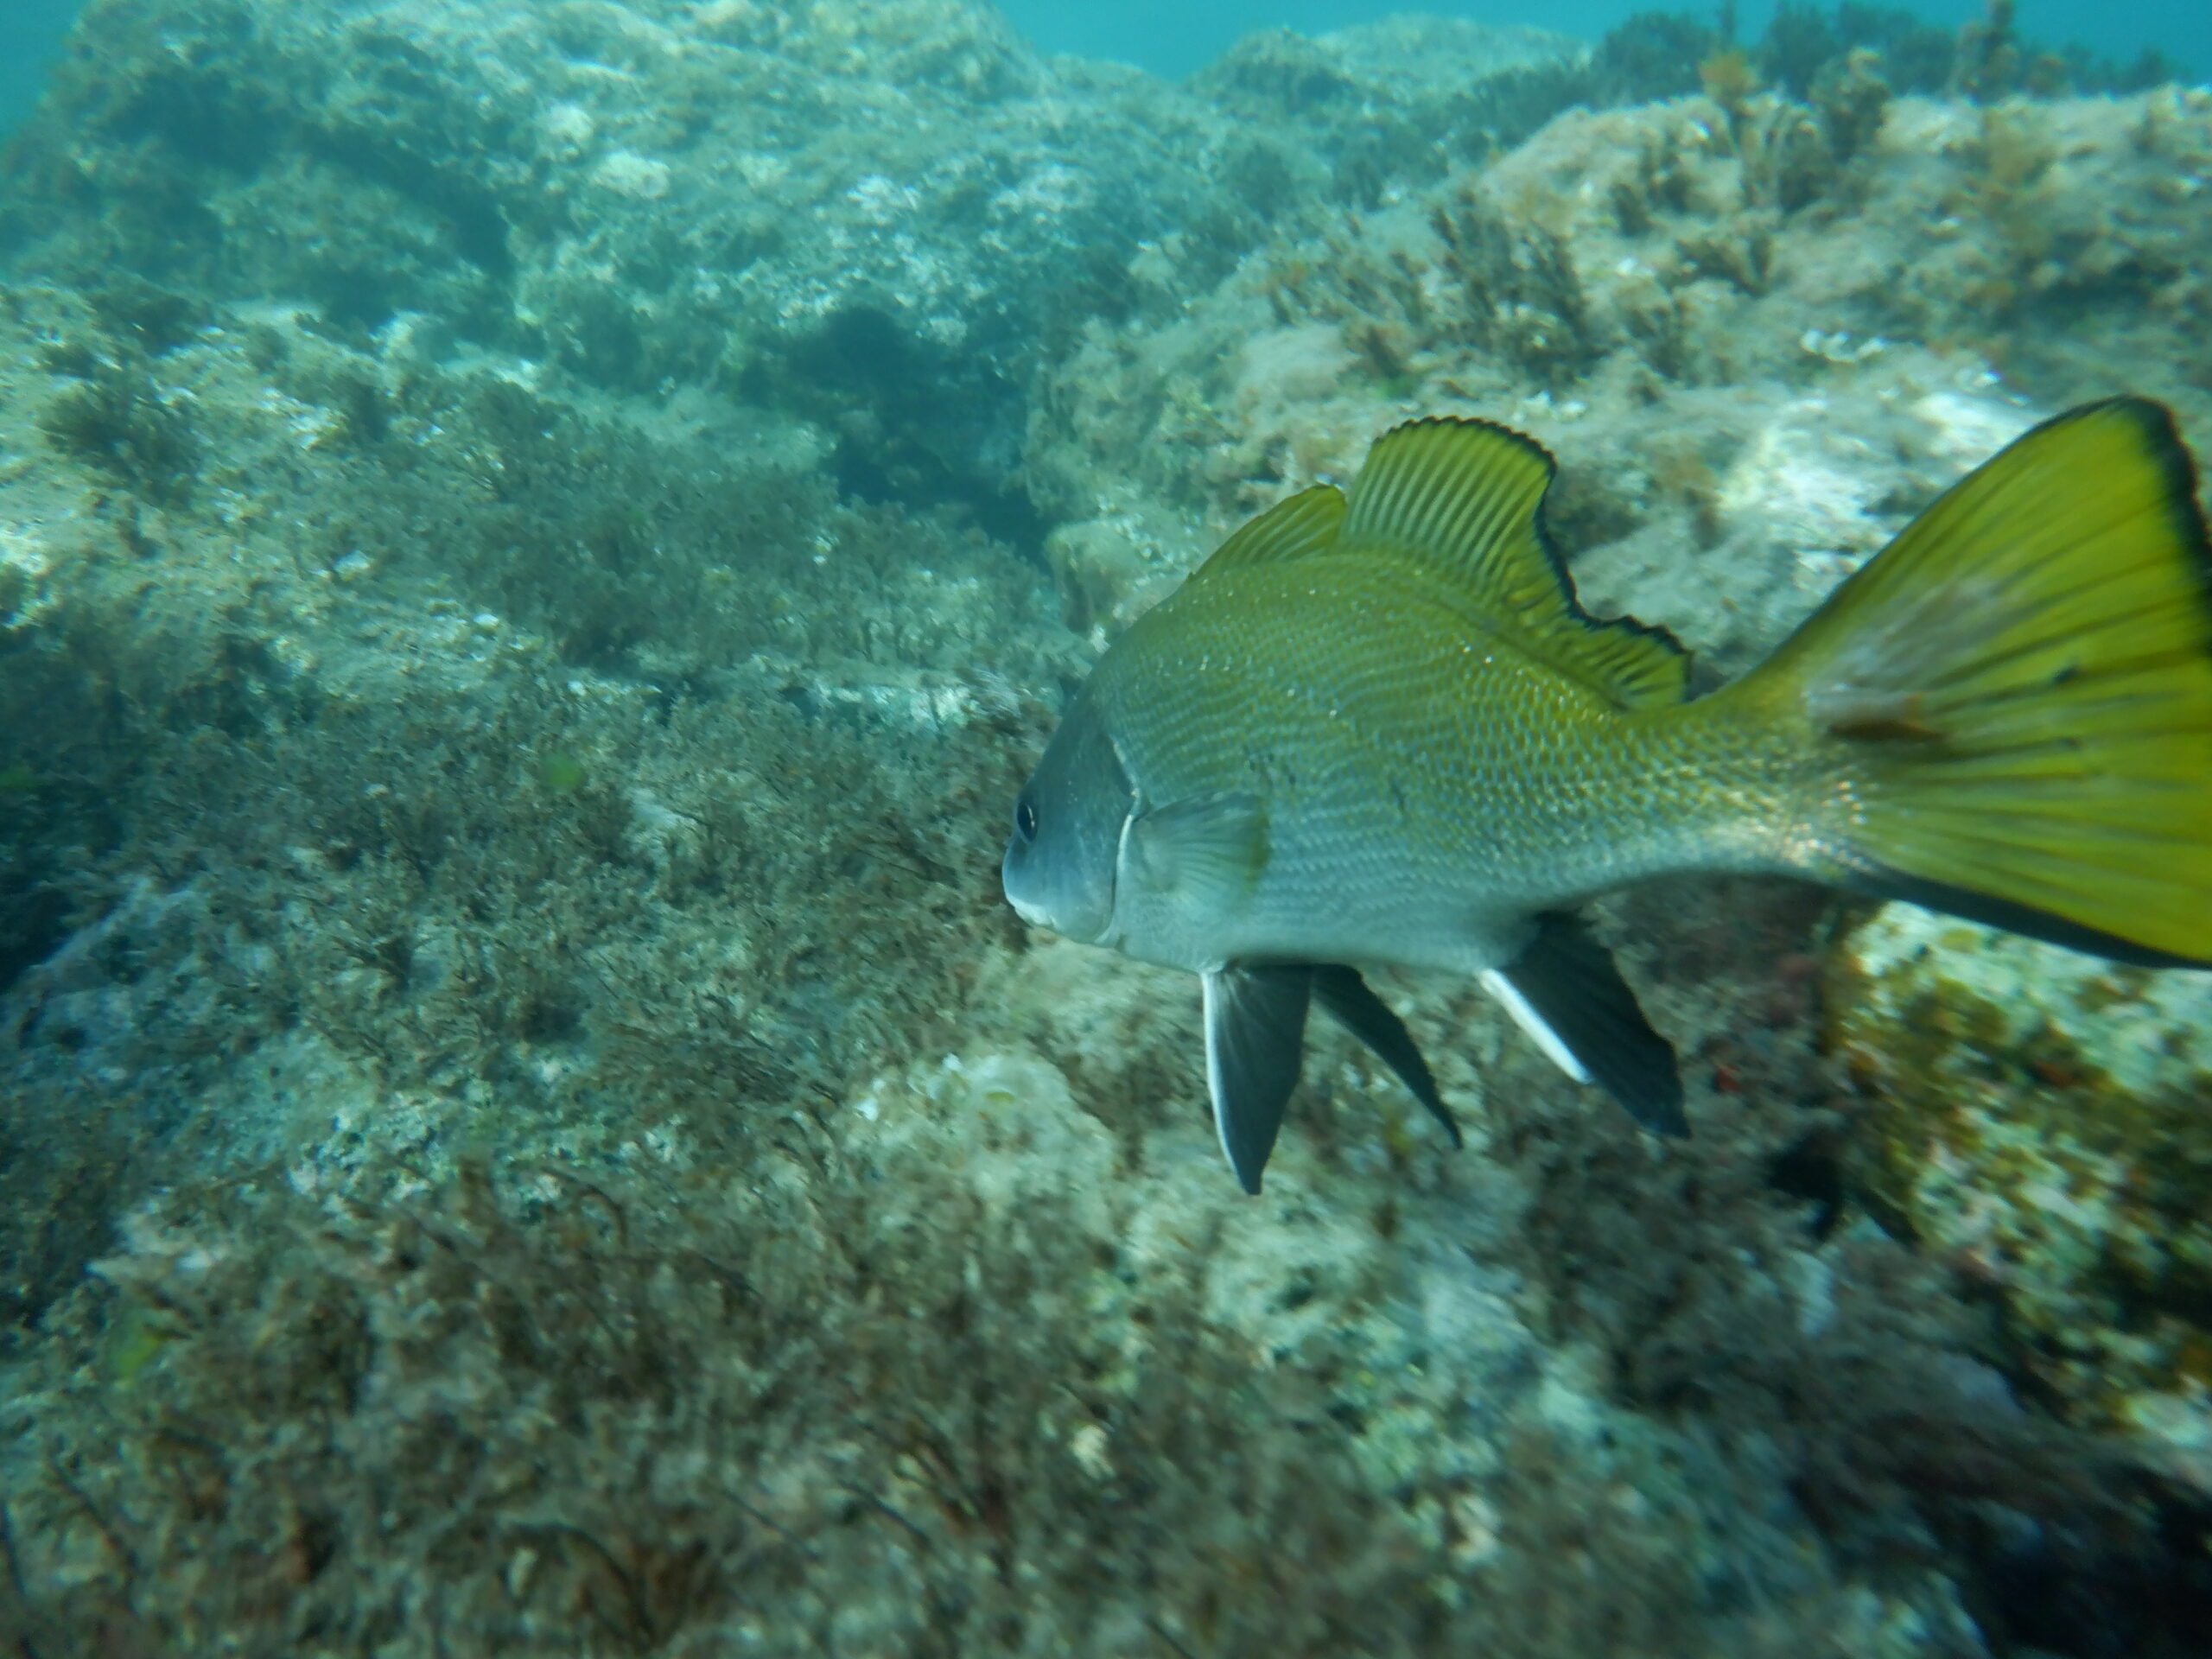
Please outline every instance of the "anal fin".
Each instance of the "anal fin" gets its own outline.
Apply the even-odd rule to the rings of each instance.
[[[1646,1129],[1667,1136],[1688,1135],[1680,1072],[1673,1048],[1652,1029],[1610,955],[1576,916],[1550,912],[1539,917],[1536,938],[1513,963],[1483,975],[1484,982],[1548,1054],[1579,1081],[1592,1082],[1610,1094]]]

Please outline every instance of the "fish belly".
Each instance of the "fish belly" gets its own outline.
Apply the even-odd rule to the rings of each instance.
[[[1366,831],[1287,825],[1279,827],[1269,868],[1248,907],[1225,929],[1228,959],[1333,962],[1358,966],[1393,965],[1473,974],[1510,962],[1527,943],[1532,914],[1542,906],[1548,884],[1541,874],[1492,861],[1442,856],[1392,842],[1370,824]]]

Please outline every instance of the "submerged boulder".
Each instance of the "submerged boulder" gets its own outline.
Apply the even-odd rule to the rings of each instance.
[[[976,0],[822,1],[788,6],[669,0],[404,0],[368,8],[330,0],[93,0],[16,156],[22,187],[0,211],[0,261],[23,275],[94,289],[131,280],[178,294],[296,302],[356,342],[404,321],[457,343],[545,365],[599,392],[652,396],[708,385],[819,420],[836,433],[839,482],[867,499],[965,504],[996,534],[1037,542],[1020,478],[1031,374],[1088,315],[1124,316],[1144,302],[1171,236],[1184,275],[1211,283],[1279,219],[1404,172],[1439,169],[1445,143],[1480,143],[1485,79],[1568,49],[1550,37],[1457,42],[1415,89],[1402,67],[1359,69],[1360,99],[1317,126],[1295,100],[1181,89],[1123,67],[1043,59]],[[1537,110],[1508,123],[1523,131],[1568,94],[1548,82]],[[1354,67],[1376,55],[1354,41],[1332,54]]]
[[[1838,955],[1830,978],[1833,1038],[1864,1101],[1860,1185],[1883,1220],[1950,1260],[1964,1281],[1995,1301],[2020,1367],[2081,1418],[2145,1438],[2188,1478],[2212,1490],[2212,978],[2124,966],[1901,905],[1891,905],[1859,927]]]

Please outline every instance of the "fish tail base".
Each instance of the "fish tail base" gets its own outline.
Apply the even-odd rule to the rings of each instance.
[[[1805,822],[1790,827],[1796,868],[1839,885],[1911,901],[2116,958],[2154,965],[2212,967],[2212,558],[2193,465],[2166,410],[2145,399],[2119,398],[2077,409],[2036,429],[1957,485],[1845,585],[1743,688],[1774,718],[1802,723],[1827,775]]]

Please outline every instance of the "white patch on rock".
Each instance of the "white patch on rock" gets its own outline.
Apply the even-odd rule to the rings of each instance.
[[[1312,324],[1269,331],[1250,340],[1240,352],[1236,390],[1238,404],[1246,408],[1321,398],[1334,391],[1354,362],[1335,324]]]
[[[881,226],[918,209],[921,201],[919,192],[911,187],[899,185],[881,174],[869,174],[860,178],[847,192],[847,197],[867,221]]]
[[[566,101],[551,105],[538,115],[537,128],[550,152],[564,158],[575,156],[591,143],[596,133],[596,123],[588,110],[577,104]]]
[[[1954,391],[1935,391],[1917,399],[1911,410],[1929,427],[1929,454],[1955,464],[1961,471],[1980,464],[2022,435],[2033,422],[2029,413],[2010,404]]]
[[[1883,483],[1866,442],[1836,428],[1824,397],[1808,396],[1783,406],[1742,450],[1722,479],[1716,499],[1725,524],[1736,534],[1753,536],[1805,556],[1823,554],[1864,557],[1886,537],[1872,512]],[[1832,581],[1834,572],[1823,567],[1812,574]]]
[[[615,150],[602,158],[591,173],[592,183],[610,193],[637,200],[658,200],[669,194],[673,172],[667,162],[640,156],[627,150]]]
[[[901,1077],[877,1078],[855,1104],[868,1129],[863,1134],[888,1166],[918,1160],[941,1169],[957,1170],[987,1210],[1001,1216],[1015,1212],[1033,1198],[1066,1205],[1072,1219],[1092,1236],[1106,1236],[1114,1230],[1109,1203],[1117,1153],[1107,1127],[1077,1107],[1060,1071],[1033,1052],[1014,1050],[944,1057],[937,1065],[918,1065]]]

